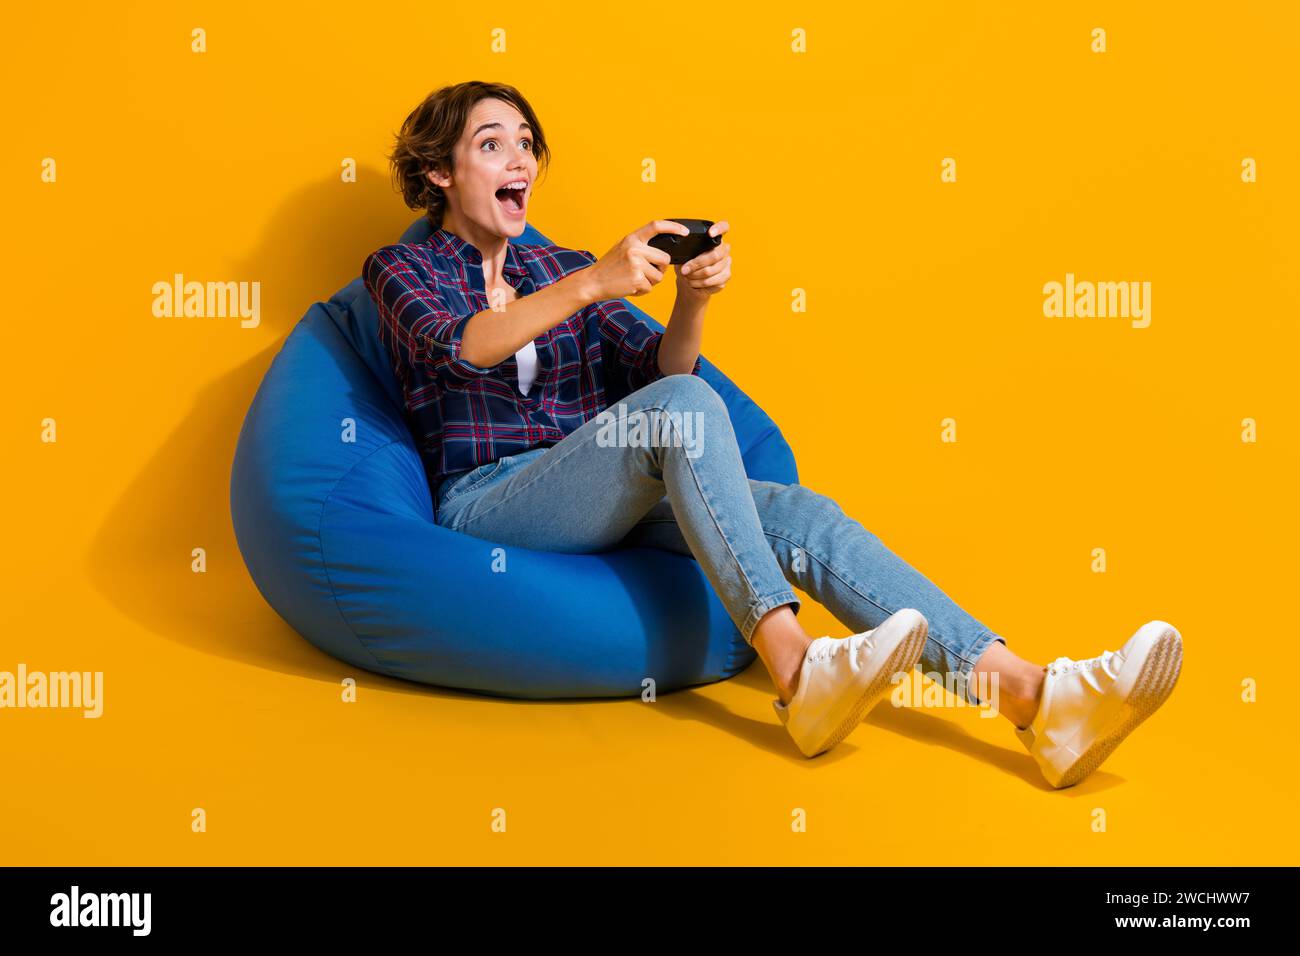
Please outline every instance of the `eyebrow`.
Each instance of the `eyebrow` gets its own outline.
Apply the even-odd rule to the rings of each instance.
[[[481,125],[475,130],[471,137],[474,138],[478,136],[478,134],[484,130],[492,128],[504,128],[500,122],[494,122]],[[519,127],[521,131],[526,130],[531,133],[533,128],[526,122],[522,122]]]

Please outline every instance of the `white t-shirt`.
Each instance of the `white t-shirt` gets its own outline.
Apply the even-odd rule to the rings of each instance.
[[[530,341],[515,354],[518,365],[518,382],[521,393],[527,395],[535,378],[537,369],[537,355],[535,342]]]
[[[536,375],[538,358],[534,341],[530,341],[515,353],[518,369],[518,385],[522,394],[527,395],[530,390]],[[516,298],[520,297],[516,290]]]

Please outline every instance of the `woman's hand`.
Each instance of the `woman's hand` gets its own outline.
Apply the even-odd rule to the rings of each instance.
[[[662,279],[671,260],[669,253],[649,245],[649,240],[661,233],[689,234],[688,227],[670,220],[654,220],[622,239],[594,264],[584,270],[584,281],[589,285],[591,301],[639,296],[650,292]]]
[[[677,293],[679,298],[706,300],[710,296],[722,291],[731,275],[730,243],[723,242],[716,247],[675,268],[677,275]],[[709,229],[707,234],[720,236],[730,228],[726,221],[717,221]]]

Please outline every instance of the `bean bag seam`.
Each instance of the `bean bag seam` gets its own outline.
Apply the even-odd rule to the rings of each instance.
[[[328,304],[338,304],[350,315],[355,317],[358,313],[358,302],[363,306],[367,303],[373,306],[373,301],[363,285],[353,293],[352,299],[341,299],[356,280],[354,281],[338,291],[328,300]],[[385,395],[392,401],[393,396],[388,387],[390,381],[395,384],[399,395],[402,390],[400,370],[395,360],[390,356],[390,364],[387,368],[388,380],[383,379],[368,362],[362,362],[371,376],[380,386]],[[346,343],[356,351],[349,335],[340,325],[339,321],[332,313],[328,316]],[[403,406],[399,403],[394,403],[400,412]],[[366,296],[363,303],[361,296]]]
[[[357,643],[381,671],[385,671],[385,666],[375,655],[350,622],[339,601],[339,595],[333,583],[328,560],[325,551],[322,532],[325,510],[338,486],[358,467],[375,454],[395,444],[405,444],[400,440],[395,439],[378,446],[356,461],[337,479],[323,498],[317,528],[318,550],[321,556],[321,565],[327,581],[333,601],[342,621]]]

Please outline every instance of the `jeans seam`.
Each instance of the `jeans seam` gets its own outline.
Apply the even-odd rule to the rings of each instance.
[[[888,615],[896,613],[898,609],[891,610],[865,592],[856,584],[846,578],[824,559],[815,552],[800,544],[780,532],[764,532],[770,536],[781,539],[794,546],[799,548],[825,567],[827,571],[841,581],[847,587],[866,601]],[[934,630],[927,628],[927,639],[932,639],[950,656],[956,659],[960,663],[966,662],[966,658],[952,649]],[[974,661],[968,663],[973,667]]]
[[[991,629],[986,628],[980,632],[977,639],[971,643],[972,648],[977,647],[983,642],[985,651],[994,641],[1002,640],[1001,636]],[[971,657],[953,653],[962,665],[961,670],[967,673],[972,670],[982,654]]]
[[[888,616],[897,613],[865,592],[860,586],[844,576],[821,555],[783,533],[764,530],[766,536],[783,541],[801,550],[824,567],[827,571],[838,579],[851,591]],[[934,629],[929,629],[927,636],[943,649],[946,655],[958,662],[958,675],[966,681],[979,657],[971,658],[958,652],[951,646]],[[992,629],[984,628],[971,646],[977,648],[984,642],[984,649],[995,640],[1006,641]],[[675,523],[677,518],[645,518],[642,523],[646,524],[663,523]]]
[[[704,493],[698,477],[692,464],[690,457],[686,456],[687,465],[702,500],[719,536],[724,543],[735,567],[738,571],[751,598],[751,605],[757,596],[756,591],[743,566],[726,535],[722,530],[717,518]],[[685,439],[669,414],[668,419],[670,428],[681,438],[684,444]],[[667,413],[667,409],[660,406],[652,406],[648,409]],[[751,608],[751,617],[755,614]],[[781,578],[785,580],[783,573]],[[762,530],[760,522],[760,532]]]
[[[480,476],[474,481],[463,488],[454,483],[449,487],[448,492],[443,498],[444,502],[452,500],[479,487],[501,471],[504,464],[504,458],[495,461],[496,467],[490,471]]]
[[[558,458],[541,471],[527,483],[522,485],[498,502],[472,518],[471,521],[484,516],[507,502],[517,493],[529,487],[561,462],[566,460],[570,455],[574,454],[584,446],[578,445],[572,450]]]
[[[704,493],[698,476],[689,456],[686,460],[688,469],[699,493],[702,501],[718,535],[724,544],[733,565],[736,569],[745,588],[748,593],[751,610],[746,621],[747,626],[754,617],[753,605],[755,600],[764,601],[770,598],[757,598],[756,590],[745,569],[734,550],[727,536],[722,530],[716,514],[713,510]],[[679,447],[684,447],[685,436],[681,434],[679,427],[668,414],[668,409],[661,404],[655,403],[642,406],[638,405],[638,411],[644,412],[655,411],[660,412],[666,415],[669,426],[682,443]],[[509,501],[515,493],[511,494],[482,512],[466,519],[462,525],[458,526],[453,525],[453,529],[459,531],[471,526],[474,521],[482,517]],[[558,459],[535,477],[528,484],[520,486],[515,492],[520,492],[537,481],[551,469],[585,446],[577,445],[573,451]],[[788,588],[782,593],[790,595],[784,603],[789,603],[793,600],[798,600]],[[743,634],[748,644],[748,636]],[[748,628],[752,632],[752,625]]]
[[[979,705],[983,703],[975,699],[971,686],[971,673],[980,656],[995,642],[1001,641],[1005,645],[1005,639],[992,630],[985,627],[976,640],[971,644],[972,648],[980,649],[980,654],[969,659],[960,654],[955,655],[959,661],[958,674],[965,697],[972,704]]]
[[[757,605],[751,611],[747,622],[749,634],[745,634],[745,629],[741,627],[741,632],[747,644],[751,644],[752,632],[762,615],[773,608],[792,603],[802,603],[791,587],[760,598]],[[677,524],[677,518],[645,518],[639,524]]]
[[[860,596],[866,601],[887,614],[896,613],[883,605],[841,574],[826,560],[814,551],[799,543],[782,533],[767,531],[765,535],[782,540],[806,553],[823,566],[830,573],[842,582],[852,591]]]
[[[764,615],[772,609],[792,603],[798,603],[799,599],[792,589],[787,588],[759,598],[753,604],[741,629],[742,638],[751,646],[753,632]]]
[[[704,495],[693,466],[687,457],[687,464],[694,481],[716,530],[726,546],[733,563],[739,571],[741,579],[752,598],[755,594],[755,589],[725,534],[721,530],[717,518]],[[577,445],[572,451],[555,461],[527,484],[519,487],[516,492],[522,491],[538,480],[551,469],[585,446]],[[454,529],[459,531],[463,528],[471,526],[474,521],[484,516],[507,502],[514,493],[511,494],[482,512],[467,519],[461,526]],[[662,405],[653,404],[640,407],[641,411],[652,411],[668,412]],[[668,425],[684,440],[670,416]]]

